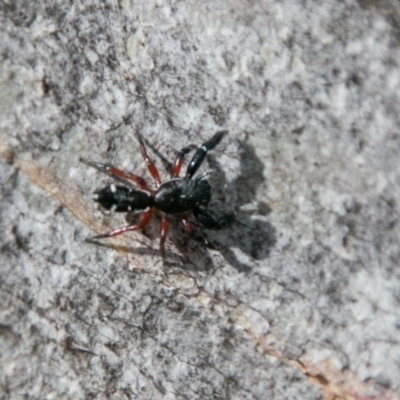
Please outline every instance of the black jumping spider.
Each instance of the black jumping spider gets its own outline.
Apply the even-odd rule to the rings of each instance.
[[[94,237],[91,239],[98,239],[116,236],[129,231],[139,230],[149,223],[152,212],[158,211],[162,213],[160,248],[161,253],[165,254],[165,242],[167,235],[169,223],[167,219],[167,215],[178,215],[180,219],[183,230],[188,233],[192,232],[192,226],[188,219],[187,213],[192,212],[196,219],[207,229],[222,229],[228,226],[233,220],[233,215],[226,215],[216,219],[206,208],[211,199],[211,188],[206,178],[212,171],[207,171],[193,178],[205,159],[207,152],[217,146],[227,132],[221,130],[198,148],[189,164],[184,178],[178,178],[186,154],[197,148],[193,145],[185,147],[177,153],[172,170],[172,179],[162,183],[158,171],[153,162],[148,156],[142,140],[139,136],[140,149],[149,171],[155,182],[156,190],[150,189],[145,180],[140,176],[120,170],[113,166],[86,160],[81,158],[80,161],[118,180],[128,186],[111,184],[95,192],[93,199],[107,210],[113,209],[117,212],[142,212],[138,224],[128,225]],[[133,185],[134,182],[138,188]]]

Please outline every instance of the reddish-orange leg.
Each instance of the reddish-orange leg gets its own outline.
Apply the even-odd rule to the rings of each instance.
[[[97,239],[111,237],[117,236],[126,232],[131,231],[139,230],[143,228],[149,223],[152,211],[150,208],[149,210],[145,211],[142,213],[138,222],[136,225],[130,225],[118,228],[104,234],[98,235],[92,238],[93,239]]]
[[[169,223],[165,215],[162,216],[161,229],[160,250],[164,258],[165,250],[165,243],[168,231],[169,225]]]
[[[149,157],[147,154],[147,152],[143,142],[141,138],[139,136],[140,149],[143,157],[147,165],[148,169],[156,183],[156,187],[160,187],[161,183],[160,177],[158,171],[153,162]]]
[[[182,149],[177,153],[173,166],[173,172],[172,176],[175,178],[178,177],[183,163],[185,155],[196,148],[193,144]]]
[[[100,163],[80,158],[80,161],[112,177],[117,178],[131,182],[135,182],[139,187],[141,189],[148,192],[153,193],[153,191],[149,188],[145,179],[137,175],[123,171],[111,165],[105,164]]]

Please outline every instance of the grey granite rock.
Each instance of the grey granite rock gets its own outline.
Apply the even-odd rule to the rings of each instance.
[[[400,183],[400,96],[399,5],[393,1],[202,1],[16,1],[0,2],[0,177],[1,183],[0,242],[0,398],[28,399],[396,399],[400,398],[400,238],[399,215]],[[111,180],[79,162],[79,156],[116,165],[150,178],[140,154],[136,134],[141,132],[164,180],[176,150],[192,143],[198,145],[222,128],[230,132],[208,158],[205,168],[213,168],[214,210],[235,210],[238,220],[228,231],[203,232],[217,249],[211,251],[181,233],[177,221],[171,223],[164,266],[158,251],[159,216],[141,233],[133,233],[97,244],[84,242],[86,237],[125,224],[124,216],[101,212],[90,199],[92,192]]]

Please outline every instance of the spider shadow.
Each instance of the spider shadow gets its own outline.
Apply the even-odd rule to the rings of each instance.
[[[140,240],[136,240],[137,243],[142,244],[142,246],[129,246],[112,243],[107,243],[95,238],[88,237],[84,240],[85,242],[96,246],[100,248],[110,249],[122,252],[123,253],[146,256],[159,257],[160,264],[164,262],[164,266],[182,268],[182,261],[189,261],[172,251],[166,251],[165,256],[167,260],[163,259],[158,249],[151,245],[147,245]],[[144,235],[158,245],[157,239],[159,238],[159,234],[155,234],[155,229],[156,225],[152,223],[153,227],[146,227],[143,231]],[[207,271],[210,269],[203,266],[205,265],[196,265],[195,268],[193,261],[189,264],[194,266],[188,269],[199,271]],[[161,218],[157,222],[161,223]],[[153,233],[148,233],[150,229]]]

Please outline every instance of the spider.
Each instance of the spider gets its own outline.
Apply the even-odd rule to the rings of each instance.
[[[81,158],[80,161],[102,172],[123,183],[124,185],[111,184],[95,192],[93,199],[107,210],[113,209],[117,212],[141,212],[138,222],[92,237],[92,239],[99,239],[113,237],[128,232],[142,229],[149,223],[152,213],[158,211],[162,213],[161,227],[160,250],[164,257],[165,251],[165,243],[169,226],[167,215],[178,215],[184,232],[192,233],[193,228],[187,216],[190,211],[194,216],[205,228],[214,230],[226,228],[232,221],[232,215],[227,215],[217,218],[206,209],[211,199],[211,188],[206,178],[212,171],[207,171],[195,177],[194,176],[204,161],[208,151],[216,147],[228,131],[220,131],[198,148],[188,165],[185,177],[180,179],[179,175],[185,155],[196,149],[196,145],[190,145],[178,151],[172,169],[172,179],[162,183],[157,168],[147,154],[143,141],[139,135],[140,150],[150,173],[155,182],[155,190],[150,188],[144,178],[129,172],[121,170],[111,165],[91,161]],[[204,238],[203,240],[207,245],[208,243]]]

